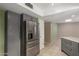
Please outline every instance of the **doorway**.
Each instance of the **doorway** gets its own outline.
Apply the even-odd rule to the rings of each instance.
[[[49,45],[50,45],[51,41],[51,22],[45,22],[45,24],[44,22],[45,26],[44,29],[45,27],[44,32],[45,30],[44,34],[45,36],[44,35],[45,38],[44,43],[45,41],[44,45],[45,47]]]

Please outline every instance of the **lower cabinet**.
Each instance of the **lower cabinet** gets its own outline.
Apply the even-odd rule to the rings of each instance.
[[[72,41],[62,38],[61,39],[61,50],[65,53],[70,56],[78,56],[79,54],[79,43]]]

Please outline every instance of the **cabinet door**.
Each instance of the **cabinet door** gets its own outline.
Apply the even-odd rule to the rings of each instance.
[[[71,45],[73,45],[72,41],[66,40],[67,39],[62,39],[61,42],[61,49],[66,53],[69,55],[73,55],[73,46]]]
[[[74,55],[73,53],[74,56],[79,56],[79,47],[77,42],[73,42],[73,51]]]
[[[61,38],[61,50],[64,50],[65,48],[64,39]]]
[[[4,11],[2,10],[0,10],[0,56],[2,56],[7,53],[4,53],[4,48],[5,50],[4,45],[5,33],[5,24],[4,15]]]
[[[6,24],[6,39],[4,40],[8,40],[5,42],[7,43],[6,48],[7,52],[6,50],[8,56],[19,56],[20,54],[20,16],[17,14],[13,12],[7,11],[5,15],[6,16],[5,20],[7,21]]]

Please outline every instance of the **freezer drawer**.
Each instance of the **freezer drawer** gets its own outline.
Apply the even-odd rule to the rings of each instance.
[[[34,46],[32,47],[27,49],[27,56],[34,56],[38,54],[39,52],[39,45]]]

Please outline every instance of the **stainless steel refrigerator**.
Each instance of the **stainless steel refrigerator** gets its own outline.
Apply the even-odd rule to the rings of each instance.
[[[38,30],[39,26],[38,19],[34,17],[24,14],[21,15],[21,19],[22,21],[20,22],[24,22],[22,24],[22,40],[21,44],[22,48],[21,51],[22,53],[21,52],[22,55],[33,56],[37,55],[40,51],[39,48],[39,28]]]

